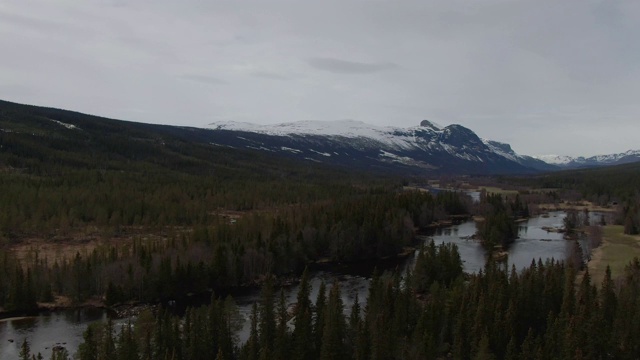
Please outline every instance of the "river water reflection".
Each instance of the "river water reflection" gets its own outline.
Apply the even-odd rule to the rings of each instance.
[[[513,264],[519,270],[530,265],[532,260],[555,258],[562,261],[566,256],[567,241],[563,239],[563,234],[555,232],[547,232],[543,227],[559,228],[563,227],[564,212],[553,212],[547,215],[535,217],[519,224],[519,237],[510,247],[508,251],[508,265],[510,269]],[[470,221],[442,229],[438,229],[433,236],[426,238],[432,238],[436,244],[445,243],[454,243],[458,246],[465,272],[476,272],[483,268],[486,260],[486,253],[478,241],[468,239],[476,232],[476,226],[474,222]]]
[[[106,321],[106,313],[99,311],[75,310],[40,316],[35,318],[0,322],[0,359],[12,359],[17,357],[21,341],[26,337],[30,341],[32,350],[42,353],[46,359],[50,357],[52,347],[57,343],[67,343],[63,345],[73,354],[82,340],[82,333],[92,321]],[[560,233],[546,232],[542,227],[562,227],[565,212],[553,212],[547,215],[535,217],[519,224],[519,237],[509,250],[508,260],[509,266],[514,265],[518,270],[528,266],[532,260],[555,258],[559,260],[566,258],[567,244]],[[320,285],[323,281],[329,286],[336,281],[340,283],[345,308],[348,312],[357,294],[362,304],[366,299],[372,269],[375,264],[371,264],[367,267],[347,267],[330,271],[315,271],[312,275],[311,282],[312,286],[311,299],[315,301]],[[484,267],[486,256],[479,242],[467,239],[477,231],[473,220],[450,227],[436,230],[433,235],[423,237],[424,241],[434,240],[436,244],[445,243],[455,243],[459,249],[465,272],[476,272]],[[241,341],[247,340],[249,331],[249,317],[252,303],[259,299],[259,291],[254,291],[234,297],[245,323],[238,335]],[[284,289],[288,304],[294,304],[299,286],[295,285]],[[396,267],[402,269],[411,266],[416,258],[412,255],[402,263],[391,266],[382,264],[378,267],[386,267],[389,271]],[[121,325],[126,321],[120,320]]]

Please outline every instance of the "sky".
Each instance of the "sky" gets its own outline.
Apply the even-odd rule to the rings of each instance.
[[[0,4],[0,100],[61,108],[130,121],[203,127],[214,121],[238,121],[267,124],[307,120],[357,120],[376,125],[411,127],[426,119],[443,125],[460,124],[474,130],[480,137],[510,143],[516,152],[529,155],[550,154],[581,156],[615,153],[640,148],[640,1],[544,0],[521,1],[511,0],[322,0],[247,0],[229,1],[207,0],[3,0]]]

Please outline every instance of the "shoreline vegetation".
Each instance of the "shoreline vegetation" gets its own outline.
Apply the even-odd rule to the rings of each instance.
[[[105,298],[93,297],[80,304],[75,304],[61,296],[56,296],[60,301],[45,303],[38,303],[38,309],[26,312],[4,311],[0,307],[0,322],[18,318],[31,317],[58,311],[81,309],[86,308],[103,309],[113,314],[118,318],[126,317],[143,309],[160,305],[163,302],[147,302],[133,301],[115,304],[111,306],[106,305]],[[610,207],[598,207],[587,201],[570,202],[565,200],[556,203],[538,204],[537,209],[542,217],[552,211],[583,210],[605,212],[611,212],[616,210]],[[434,221],[420,229],[416,235],[425,231],[450,226],[465,220],[472,219],[477,223],[482,223],[486,218],[482,215],[466,215],[451,215],[446,219]],[[343,265],[372,262],[368,259],[344,262],[338,261],[333,261],[327,258],[321,258],[307,263],[308,266],[326,269],[338,265]],[[383,261],[403,259],[415,252],[418,248],[415,243],[416,237],[413,244],[404,247],[395,254],[378,258],[377,261]],[[487,255],[497,261],[503,261],[507,258],[508,254],[503,245],[498,244],[487,250]],[[484,187],[473,190],[484,190],[492,196],[517,194],[517,191],[500,189],[495,187]],[[276,279],[279,286],[289,286],[299,282],[301,276],[285,276]],[[262,283],[258,278],[256,281],[236,286],[231,289],[259,289]],[[33,253],[35,247],[43,245],[51,247],[51,243],[36,242],[32,244],[26,244],[28,251],[23,245],[22,252]],[[77,245],[81,247],[91,243],[99,243],[96,236],[92,241],[83,240]],[[125,237],[116,237],[114,241],[121,242],[126,241],[126,231],[120,233]],[[424,193],[423,189],[405,186],[404,191],[410,190]],[[513,219],[514,223],[527,221],[530,217],[520,217]],[[233,223],[242,218],[242,212],[236,212]],[[592,269],[595,274],[601,272],[600,277],[604,273],[604,269]],[[563,232],[563,228],[553,229],[544,229],[553,232]],[[129,237],[140,235],[138,231],[133,231]],[[64,247],[68,244],[63,242],[54,245]],[[470,238],[476,240],[480,240],[477,234]],[[598,248],[593,251],[601,252],[601,248]],[[161,232],[166,239],[166,231]],[[150,234],[151,237],[162,236]],[[204,293],[212,294],[212,290]],[[594,253],[593,258],[599,257]]]
[[[55,301],[44,303],[38,302],[38,308],[28,311],[5,311],[0,307],[0,322],[32,318],[51,313],[70,310],[95,309],[101,309],[110,313],[114,319],[126,318],[136,315],[145,310],[155,308],[162,305],[162,302],[148,302],[132,301],[114,304],[111,306],[107,305],[104,298],[93,297],[80,304],[75,304],[66,296],[55,296]],[[453,215],[448,218],[450,219],[435,221],[422,228],[416,229],[416,235],[411,244],[403,247],[400,251],[395,254],[373,259],[364,259],[344,262],[334,261],[328,258],[321,258],[307,263],[307,267],[312,270],[328,269],[339,265],[350,266],[361,264],[368,264],[392,261],[400,261],[415,253],[420,247],[421,237],[438,228],[446,228],[471,218],[471,215]],[[302,274],[298,276],[285,275],[272,278],[274,287],[288,287],[300,282]],[[265,278],[260,278],[252,282],[229,288],[225,292],[232,293],[245,290],[259,290],[263,285]],[[187,294],[186,298],[192,296],[203,297],[212,295],[213,291],[209,290],[199,294]],[[32,247],[31,251],[36,251]]]

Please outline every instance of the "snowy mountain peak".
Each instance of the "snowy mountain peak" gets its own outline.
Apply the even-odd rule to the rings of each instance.
[[[578,159],[570,156],[558,155],[549,154],[551,155],[537,155],[533,156],[534,158],[545,162],[549,164],[558,165],[562,165],[570,163]]]
[[[620,164],[640,161],[640,150],[629,150],[622,153],[603,155],[598,155],[586,158],[584,157],[576,157],[556,155],[543,155],[535,156],[534,158],[541,160],[549,164],[558,165],[567,168],[587,167]]]
[[[630,157],[632,158],[636,157],[640,157],[640,150],[628,150],[628,151],[621,153],[615,154],[601,155],[597,155],[588,159],[594,159],[601,162],[614,161],[618,161],[624,158]]]
[[[406,128],[387,126],[378,126],[352,120],[338,121],[304,121],[267,125],[260,125],[236,122],[216,122],[209,125],[217,134],[216,145],[248,148],[274,152],[284,152],[289,155],[312,161],[346,163],[359,166],[383,167],[392,165],[423,169],[430,171],[483,173],[500,172],[526,172],[535,169],[549,169],[553,167],[541,161],[516,154],[509,145],[480,139],[475,132],[461,125],[454,124],[443,127],[428,120],[421,121],[420,125]]]
[[[427,120],[423,120],[420,124],[421,127],[424,127],[434,131],[438,131],[442,130],[443,127],[440,125],[431,121]]]

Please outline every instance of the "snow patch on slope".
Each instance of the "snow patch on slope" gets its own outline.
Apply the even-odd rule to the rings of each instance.
[[[331,157],[331,154],[329,153],[325,153],[321,152],[311,149],[308,150],[310,151],[320,155],[327,157]]]
[[[78,129],[75,125],[62,122],[57,120],[52,119],[48,119],[51,121],[57,123],[57,124],[62,126],[68,129]]]
[[[415,160],[409,157],[400,156],[383,150],[380,151],[380,156],[388,158],[392,160],[393,161],[399,162],[405,164],[410,164],[414,162],[415,162]]]
[[[517,162],[521,160],[520,156],[511,150],[510,145],[486,139],[481,139],[484,144],[493,152],[498,155],[510,160]]]
[[[330,121],[313,121],[304,121],[267,125],[263,125],[240,122],[224,121],[226,122],[215,122],[208,125],[215,130],[223,130],[240,131],[258,133],[275,136],[308,135],[316,136],[339,137],[354,139],[365,139],[379,142],[393,148],[400,148],[405,149],[414,148],[416,143],[416,132],[420,127],[407,128],[385,127],[372,125],[359,121],[350,120]]]
[[[285,136],[293,134],[315,135],[326,136],[361,137],[376,137],[388,132],[392,128],[382,127],[367,124],[363,122],[350,120],[330,121],[316,121],[310,120],[304,121],[265,125],[228,121],[220,122],[216,122],[209,124],[214,129],[252,132],[273,135]]]
[[[294,153],[302,153],[302,151],[297,149],[290,148],[288,147],[282,146],[281,149],[282,151],[286,151]]]

